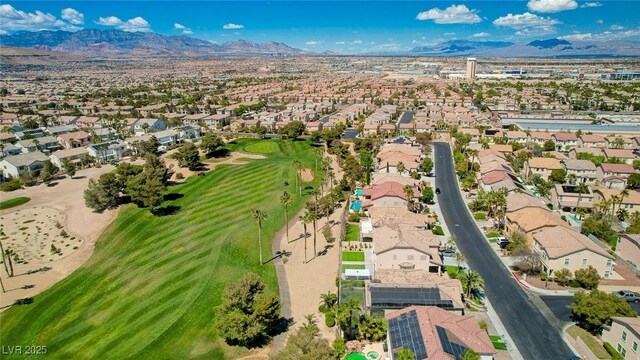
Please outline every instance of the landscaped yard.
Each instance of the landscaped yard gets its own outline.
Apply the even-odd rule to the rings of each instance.
[[[475,220],[485,220],[487,219],[487,215],[484,213],[476,213],[474,214],[473,215]]]
[[[436,235],[443,236],[444,234],[444,232],[441,226],[437,225],[435,227],[434,225],[432,232]]]
[[[365,256],[364,252],[358,251],[346,251],[342,253],[342,260],[345,261],[363,261],[365,260]]]
[[[346,225],[346,229],[345,240],[348,241],[358,241],[360,240],[360,236],[359,232],[360,232],[358,224],[353,224],[349,223]]]
[[[30,198],[26,197],[18,197],[16,198],[10,199],[2,201],[0,201],[0,210],[3,210],[18,206],[26,203],[30,201]]]
[[[585,330],[575,325],[571,325],[567,330],[568,334],[575,339],[578,337],[580,337],[598,359],[611,359],[612,357],[600,343],[596,339],[596,338]]]
[[[2,345],[47,345],[47,357],[58,358],[112,358],[179,359],[196,357],[206,359],[237,358],[247,354],[246,348],[230,347],[217,337],[215,323],[215,307],[221,302],[220,295],[226,283],[234,282],[249,271],[261,275],[269,293],[277,293],[278,287],[273,262],[260,267],[259,260],[256,221],[250,216],[253,209],[263,209],[270,216],[263,223],[264,259],[271,259],[271,238],[283,225],[284,210],[279,201],[285,180],[295,184],[293,160],[298,159],[307,167],[314,168],[314,149],[305,142],[248,139],[227,146],[232,150],[266,150],[261,146],[265,141],[275,148],[264,160],[250,160],[245,165],[222,165],[205,176],[192,177],[186,183],[169,188],[170,193],[181,194],[163,204],[180,208],[175,214],[162,217],[153,216],[149,210],[127,205],[97,242],[93,255],[88,262],[70,276],[34,298],[33,304],[13,307],[1,314],[0,329]],[[293,216],[301,209],[306,198],[299,198],[291,187],[293,202],[288,214]]]
[[[342,272],[344,273],[346,269],[358,270],[362,270],[366,269],[365,265],[363,263],[362,265],[358,264],[343,264],[342,267]]]
[[[487,238],[494,238],[499,237],[502,235],[498,232],[496,231],[493,231],[486,233]]]
[[[444,267],[446,271],[449,276],[449,278],[453,279],[457,278],[457,274],[459,273],[459,268],[456,266],[450,266],[448,265]]]
[[[507,350],[507,348],[502,338],[498,335],[489,335],[491,341],[495,349],[500,350]]]

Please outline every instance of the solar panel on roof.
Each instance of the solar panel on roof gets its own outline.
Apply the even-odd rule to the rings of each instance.
[[[454,308],[453,301],[449,299],[442,299],[439,290],[435,288],[395,287],[381,287],[371,286],[370,289],[371,307],[394,308],[402,308],[414,305],[435,306],[445,309],[450,309]]]
[[[422,335],[416,311],[412,310],[388,321],[389,334],[392,350],[395,356],[400,349],[403,348],[412,349],[416,359],[427,359],[427,350]]]
[[[441,328],[443,327],[436,326],[436,330],[438,334],[440,341],[444,351],[454,356],[456,360],[461,359],[461,355],[466,349],[466,347],[450,341],[445,329]]]

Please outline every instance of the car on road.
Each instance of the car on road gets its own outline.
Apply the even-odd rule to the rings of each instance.
[[[628,302],[634,302],[636,303],[640,302],[640,293],[638,293],[628,290],[619,290],[621,291],[614,292],[614,295],[627,301]]]
[[[456,253],[456,251],[451,249],[447,249],[442,251],[441,254],[444,257],[455,257]]]
[[[439,188],[436,188],[435,191],[436,194],[440,194],[441,192]]]

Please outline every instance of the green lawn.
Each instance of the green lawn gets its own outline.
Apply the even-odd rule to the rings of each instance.
[[[357,224],[352,224],[348,223],[346,226],[346,230],[345,239],[347,241],[359,241],[360,239],[360,234],[359,225]]]
[[[275,152],[279,150],[278,143],[274,140],[266,140],[248,145],[244,148],[245,151],[250,152],[256,153],[269,154]]]
[[[342,267],[342,272],[344,273],[346,269],[361,270],[367,269],[366,268],[364,264],[343,264]]]
[[[473,215],[475,220],[485,220],[487,219],[487,215],[484,213],[476,213],[474,214]]]
[[[279,201],[283,188],[283,181],[295,182],[294,158],[313,170],[314,150],[305,142],[268,140],[276,149],[267,159],[251,160],[242,165],[222,165],[205,176],[191,178],[186,183],[169,188],[170,192],[184,196],[165,204],[181,207],[174,215],[155,217],[146,209],[140,209],[132,205],[126,206],[97,242],[94,253],[90,260],[70,276],[36,297],[33,304],[13,307],[0,314],[0,346],[11,346],[28,344],[48,346],[47,358],[171,359],[198,358],[208,359],[237,358],[247,353],[247,349],[227,346],[216,335],[214,308],[221,302],[220,295],[226,283],[235,281],[249,271],[260,275],[270,292],[277,292],[277,280],[273,262],[260,267],[258,257],[257,224],[250,214],[256,207],[265,210],[270,217],[263,223],[264,259],[271,259],[271,238],[284,224],[284,211]],[[257,149],[264,140],[247,139],[227,146],[232,150]],[[291,187],[294,202],[289,211],[291,217],[301,209],[306,198],[299,198]],[[13,358],[4,354],[3,359]]]
[[[457,278],[457,275],[459,271],[458,266],[452,266],[448,265],[444,267],[446,268],[445,269],[449,277],[449,278],[453,279]]]
[[[507,350],[505,343],[499,335],[489,335],[491,341],[495,349],[500,350]]]
[[[501,235],[500,233],[495,231],[491,231],[491,232],[486,233],[487,238],[493,238],[500,237]]]
[[[16,198],[0,201],[0,210],[3,210],[18,206],[26,203],[30,201],[30,198],[26,197],[16,197]]]
[[[441,226],[437,225],[435,227],[434,225],[432,232],[436,235],[443,236],[444,234],[444,232]]]
[[[599,344],[595,337],[585,330],[575,325],[571,325],[567,330],[568,334],[573,338],[580,337],[598,359],[611,359],[611,356],[602,345]]]
[[[363,261],[365,260],[365,256],[364,252],[360,251],[346,251],[342,253],[342,260],[345,261]]]

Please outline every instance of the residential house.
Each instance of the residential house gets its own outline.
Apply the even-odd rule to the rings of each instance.
[[[584,183],[590,185],[595,184],[597,178],[596,171],[596,167],[592,161],[588,160],[565,160],[560,162],[561,163],[566,172],[568,177],[572,174],[576,177],[576,183]]]
[[[531,208],[527,207],[519,210],[513,211],[508,210],[505,219],[505,226],[506,230],[510,235],[518,231],[523,233],[526,235],[528,244],[531,244],[534,234],[546,228],[559,227],[569,227],[569,224],[562,220],[559,214],[551,212],[547,209],[536,207]]]
[[[380,269],[420,269],[439,274],[443,264],[439,255],[440,239],[423,225],[387,223],[383,221],[379,221],[373,224],[374,227],[372,232],[362,234],[363,237],[371,238],[374,246],[375,269],[374,274]]]
[[[20,155],[8,156],[0,161],[0,168],[2,171],[2,175],[4,179],[19,178],[23,173],[28,172],[32,174],[37,175],[42,168],[45,161],[50,160],[46,155],[39,151],[33,151],[33,152],[18,154]]]
[[[630,149],[612,149],[606,148],[602,150],[607,160],[614,159],[623,160],[627,164],[633,164],[633,162],[636,158],[634,151]]]
[[[11,143],[1,143],[0,146],[0,158],[4,158],[5,156],[9,156],[21,154],[22,152],[22,148],[18,147]]]
[[[469,348],[479,355],[481,360],[491,360],[496,352],[486,331],[480,328],[475,317],[470,315],[461,316],[438,307],[428,306],[411,306],[400,310],[386,314],[388,333],[388,357],[392,360],[397,358],[399,349],[410,349],[416,359],[448,359],[455,360],[460,359],[460,354]]]
[[[86,128],[90,128],[88,129],[100,127],[100,123],[101,121],[99,117],[80,116],[76,121],[75,119],[75,124],[77,127]]]
[[[602,136],[598,135],[583,134],[578,137],[578,147],[587,148],[607,148],[607,143],[606,139]]]
[[[621,196],[622,189],[606,188],[602,186],[593,187],[594,201],[596,204],[604,201],[610,201],[610,206],[609,208],[611,212],[618,212],[621,208],[627,211],[629,215],[640,210],[640,192],[633,190],[628,190],[628,196]]]
[[[568,151],[572,148],[576,147],[578,144],[578,138],[575,133],[562,132],[552,134],[552,139],[555,143],[557,151]]]
[[[562,168],[560,161],[554,158],[538,157],[534,157],[527,160],[524,165],[523,169],[523,173],[526,179],[530,179],[536,175],[540,176],[542,179],[547,180],[553,170],[561,170]]]
[[[603,149],[598,147],[588,148],[577,147],[570,150],[568,156],[571,159],[578,159],[579,154],[585,153],[594,156],[604,156]]]
[[[577,270],[586,268],[590,266],[594,267],[602,278],[607,279],[613,274],[614,264],[614,257],[587,237],[574,230],[560,226],[545,228],[533,235],[533,250],[540,253],[544,271],[551,276],[554,271],[564,268],[569,269],[572,273]]]
[[[21,148],[23,153],[41,151],[45,153],[49,153],[56,150],[60,148],[60,145],[55,137],[49,136],[43,136],[43,137],[25,140],[18,141],[15,145],[19,148]]]
[[[184,126],[175,127],[174,129],[178,134],[179,142],[198,142],[202,134],[200,126],[194,125],[182,125]]]
[[[561,184],[555,184],[551,191],[551,201],[555,208],[570,212],[577,211],[577,207],[585,209],[589,209],[593,208],[594,202],[594,196],[590,188],[587,187],[588,192],[586,193],[580,194],[576,191],[577,185]]]
[[[629,263],[637,269],[640,269],[640,234],[620,234],[618,237],[618,241],[615,249],[617,255]]]
[[[399,269],[378,269],[374,281],[365,281],[365,305],[372,315],[384,315],[384,311],[401,309],[410,306],[434,306],[460,315],[464,315],[464,304],[462,298],[462,285],[458,279],[451,279],[447,276],[443,276],[418,269],[411,270]]]
[[[506,136],[509,142],[515,142],[522,145],[526,145],[529,141],[529,137],[528,137],[527,133],[526,133],[522,131],[506,131]]]
[[[74,132],[66,133],[58,135],[57,139],[61,146],[66,149],[76,148],[81,147],[85,147],[89,145],[91,140],[90,135],[86,132],[81,130]]]
[[[124,154],[126,148],[126,144],[119,140],[114,140],[106,142],[91,145],[86,148],[90,156],[97,158],[99,161],[106,162],[117,161],[121,160]]]
[[[9,133],[0,133],[0,143],[4,144],[8,143],[12,143],[18,140],[15,134]]]
[[[57,166],[58,168],[63,169],[63,164],[65,160],[69,161],[73,163],[78,163],[84,156],[90,153],[84,148],[78,147],[80,148],[72,148],[60,150],[53,152],[49,157],[53,165]]]
[[[542,147],[546,141],[551,140],[553,140],[552,135],[551,133],[547,132],[530,132],[529,135],[529,142],[534,145],[538,145]]]
[[[640,317],[611,317],[611,325],[606,325],[602,334],[602,341],[609,343],[624,359],[640,359]]]
[[[404,192],[404,185],[402,183],[392,182],[386,182],[384,183],[379,183],[369,188],[364,188],[362,191],[364,199],[362,204],[362,208],[367,208],[372,206],[388,208],[389,207],[396,207],[407,208],[407,204],[408,202],[407,197]],[[413,192],[412,199],[419,198],[420,194],[416,186],[412,186]]]
[[[168,129],[166,130],[158,131],[152,134],[157,139],[161,146],[170,146],[178,143],[179,141],[179,134],[176,130],[172,129]]]
[[[636,173],[636,171],[631,164],[617,164],[601,163],[596,170],[596,176],[599,184],[605,187],[615,189],[624,189],[626,186],[627,178],[632,174]]]
[[[134,133],[136,135],[141,135],[158,131],[166,129],[166,125],[164,121],[159,119],[143,118],[134,121],[133,124],[130,124],[130,128]]]
[[[306,125],[306,129],[310,132],[321,131],[323,128],[323,122],[319,122],[319,121],[317,122],[307,122]]]

